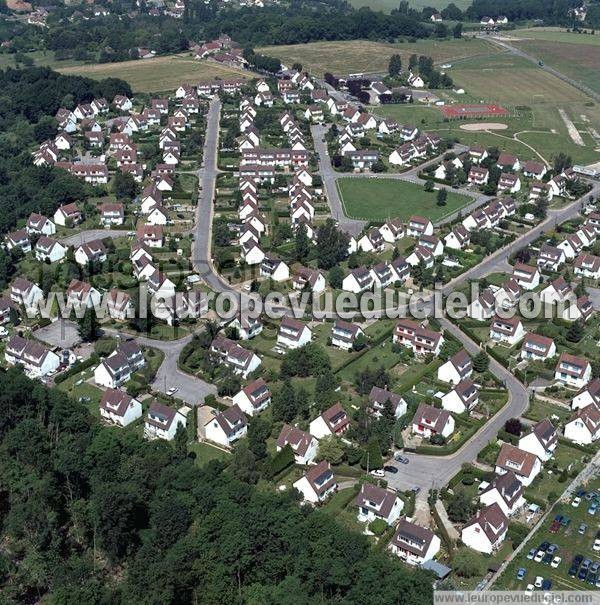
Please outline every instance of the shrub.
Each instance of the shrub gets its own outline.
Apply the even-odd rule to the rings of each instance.
[[[376,519],[369,524],[369,528],[372,533],[377,536],[381,536],[387,529],[387,523],[382,519]]]

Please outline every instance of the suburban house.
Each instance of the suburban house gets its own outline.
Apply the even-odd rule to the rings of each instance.
[[[586,385],[591,380],[592,374],[590,363],[584,358],[576,356],[566,353],[562,353],[559,358],[555,370],[555,380],[559,381],[568,386],[580,389]]]
[[[216,411],[214,414],[204,426],[204,434],[206,439],[226,447],[231,447],[234,442],[247,434],[247,421],[244,414],[238,405],[235,404],[223,411]]]
[[[528,360],[545,360],[554,357],[556,354],[556,346],[553,339],[530,332],[526,333],[522,344],[520,353],[521,359]]]
[[[88,283],[74,279],[69,283],[66,294],[66,303],[74,309],[82,308],[98,308],[101,301],[101,293]]]
[[[101,263],[107,260],[107,252],[102,240],[97,239],[92,241],[82,244],[76,248],[74,255],[76,262],[81,265],[86,265],[91,262]]]
[[[497,503],[493,503],[478,511],[463,527],[461,533],[461,540],[467,546],[479,552],[490,554],[495,551],[500,547],[506,536],[508,529],[508,519],[500,507]]]
[[[173,440],[178,430],[179,426],[186,427],[186,418],[181,412],[153,400],[149,407],[144,424],[144,435],[148,440],[161,439],[169,441]]]
[[[456,353],[446,362],[438,368],[437,375],[438,380],[452,384],[457,384],[462,381],[469,378],[472,375],[473,369],[472,359],[465,349],[462,349]]]
[[[66,255],[67,248],[58,241],[52,238],[45,236],[40,236],[35,247],[35,255],[37,260],[43,262],[47,261],[51,263],[62,261]]]
[[[390,543],[389,548],[391,552],[410,565],[417,566],[431,560],[436,556],[440,549],[441,543],[440,538],[430,530],[402,518],[398,523],[396,531]]]
[[[564,309],[562,315],[562,319],[569,321],[576,321],[580,319],[586,321],[594,314],[595,310],[593,303],[588,296],[584,295],[573,301],[571,305]]]
[[[13,334],[6,345],[4,354],[6,362],[10,365],[22,365],[25,372],[30,378],[36,378],[46,376],[54,373],[58,368],[60,364],[60,359],[57,354],[49,350],[39,342],[34,340],[28,340],[16,334]]]
[[[269,278],[275,281],[284,281],[290,278],[289,266],[279,258],[269,252],[265,254],[260,267],[260,275],[263,277]]]
[[[367,482],[363,482],[354,503],[358,510],[358,521],[369,523],[377,519],[381,519],[391,526],[398,520],[402,511],[404,504],[402,500],[392,491],[379,487]]]
[[[94,380],[98,385],[113,389],[121,386],[131,379],[132,374],[144,366],[146,362],[142,350],[134,340],[130,340],[121,343],[116,350],[103,360],[94,370]]]
[[[444,238],[445,246],[452,249],[461,250],[467,247],[470,243],[470,234],[468,230],[461,224],[459,224],[447,235]]]
[[[540,299],[543,303],[551,305],[554,304],[559,303],[563,304],[575,298],[574,294],[569,285],[562,276],[552,281],[546,288],[544,288],[540,293]]]
[[[433,235],[433,225],[429,219],[420,216],[412,215],[406,225],[406,235],[410,237],[415,237],[419,238],[423,235]]]
[[[559,270],[562,265],[566,262],[565,252],[559,248],[545,244],[540,249],[537,262],[537,265],[540,270],[544,269],[555,272]]]
[[[449,412],[421,402],[412,420],[412,432],[425,438],[429,438],[435,435],[440,435],[445,438],[449,437],[454,430],[455,421]]]
[[[142,417],[142,404],[123,391],[109,388],[104,392],[99,405],[100,416],[106,421],[113,424],[124,427]]]
[[[480,494],[479,499],[481,503],[488,506],[494,503],[498,505],[506,516],[511,516],[525,504],[525,500],[523,496],[524,489],[523,485],[512,471],[509,471],[504,474],[496,477]]]
[[[600,405],[596,403],[592,403],[582,408],[578,409],[574,416],[565,424],[564,431],[564,436],[575,443],[583,445],[591,444],[600,438]]]
[[[310,434],[319,439],[332,435],[339,436],[346,432],[350,427],[350,421],[347,414],[340,403],[336,403],[316,418],[310,422],[309,429]]]
[[[441,399],[443,409],[451,412],[458,413],[470,412],[473,408],[477,406],[479,399],[479,389],[475,383],[469,379],[464,379],[458,383],[447,393],[442,396]]]
[[[18,248],[25,254],[31,251],[31,242],[29,238],[28,234],[26,230],[23,229],[7,234],[5,238],[5,245],[7,250]]]
[[[312,337],[312,332],[306,324],[293,318],[287,316],[282,318],[277,337],[277,342],[278,344],[290,349],[294,349],[299,348],[310,342]]]
[[[522,450],[529,452],[537,456],[543,462],[549,460],[552,456],[558,444],[558,435],[556,429],[547,418],[532,426],[530,431],[519,439],[518,447]]]
[[[129,318],[130,313],[134,311],[134,306],[131,297],[127,292],[123,292],[112,288],[108,293],[107,298],[107,310],[111,318],[121,321],[124,321]]]
[[[497,314],[493,319],[490,328],[490,338],[496,342],[503,343],[513,346],[523,338],[525,333],[522,323],[517,316],[504,319]]]
[[[600,404],[600,378],[596,378],[592,380],[577,393],[571,402],[571,408],[574,410],[585,407],[591,403]]]
[[[249,416],[253,416],[266,409],[271,402],[271,393],[269,387],[263,379],[259,378],[241,389],[232,399],[233,404],[238,405],[242,412]]]
[[[104,226],[118,225],[122,225],[124,221],[124,208],[122,203],[105,203],[100,205],[99,209],[101,221]]]
[[[400,319],[396,324],[393,336],[393,342],[401,344],[412,349],[415,355],[424,355],[431,354],[437,357],[444,341],[442,334],[425,328],[413,321],[408,319]]]
[[[495,464],[495,470],[496,474],[501,475],[505,474],[511,470],[523,485],[528,487],[541,470],[541,463],[538,457],[531,453],[520,449],[512,444],[504,443],[501,448]]]
[[[231,322],[230,327],[234,328],[237,330],[239,338],[242,340],[248,340],[255,337],[263,331],[263,323],[257,318],[248,316],[247,314],[240,314]]]
[[[581,277],[597,280],[600,279],[600,257],[585,253],[577,256],[574,262],[574,274]]]
[[[533,161],[525,161],[522,167],[524,175],[529,178],[540,180],[544,177],[547,172],[547,169],[545,165],[541,163]]]
[[[318,440],[308,432],[302,430],[294,426],[288,424],[284,424],[277,440],[276,449],[280,452],[284,447],[289,446],[294,453],[295,463],[305,466],[313,463],[318,450]]]
[[[41,235],[50,236],[56,234],[56,226],[49,218],[37,213],[32,213],[29,217],[26,224],[26,230],[29,235]]]
[[[516,280],[519,285],[526,290],[533,290],[539,286],[541,277],[540,272],[534,267],[521,263],[516,263],[513,269],[512,277]]]
[[[374,283],[373,276],[370,270],[365,267],[360,267],[351,271],[351,273],[344,278],[342,284],[342,290],[358,294],[364,292],[373,288]]]
[[[19,305],[23,305],[25,309],[30,311],[37,310],[37,305],[44,297],[43,292],[39,286],[22,277],[17,277],[12,282],[10,290],[10,297],[11,301]]]
[[[211,351],[219,356],[223,363],[229,366],[235,374],[240,374],[243,378],[247,378],[249,374],[258,368],[261,363],[261,359],[252,351],[246,349],[234,341],[217,334],[211,345]]]
[[[407,413],[407,403],[400,395],[373,385],[369,395],[369,403],[372,411],[375,416],[381,416],[388,401],[391,405],[395,418],[399,418]]]
[[[313,293],[320,293],[324,291],[326,287],[326,282],[325,278],[321,272],[316,270],[305,267],[300,267],[294,270],[292,285],[294,289],[300,291],[306,288],[310,289]]]
[[[337,482],[329,462],[324,460],[316,465],[309,468],[300,479],[293,483],[293,487],[301,493],[304,501],[316,504],[323,502],[332,494],[337,490]]]

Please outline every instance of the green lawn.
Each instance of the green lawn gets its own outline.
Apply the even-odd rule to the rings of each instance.
[[[201,443],[195,442],[188,445],[188,450],[195,453],[196,457],[195,461],[198,466],[203,466],[212,460],[227,460],[231,455],[206,443]]]
[[[422,185],[395,179],[357,179],[343,178],[337,181],[346,215],[352,218],[377,221],[384,221],[390,218],[398,218],[405,220],[415,214],[421,215],[435,222],[472,202],[471,198],[449,191],[446,206],[437,206],[436,201],[437,192],[426,192]]]
[[[380,11],[388,13],[393,9],[397,9],[399,4],[398,0],[350,0],[350,4],[355,8],[368,7],[375,11]],[[409,0],[409,6],[417,10],[421,10],[425,7],[430,7],[440,9],[445,8],[448,3],[444,0]],[[453,3],[463,11],[470,6],[471,0],[457,0]]]

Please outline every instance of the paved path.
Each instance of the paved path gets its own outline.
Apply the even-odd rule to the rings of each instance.
[[[456,541],[460,538],[460,534],[455,527],[448,517],[444,504],[442,500],[438,498],[435,503],[435,508],[439,515],[444,525],[451,540]]]

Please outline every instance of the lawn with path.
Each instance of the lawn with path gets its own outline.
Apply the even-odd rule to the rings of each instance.
[[[390,218],[399,218],[404,221],[416,214],[426,217],[435,222],[447,216],[472,202],[472,198],[449,191],[445,206],[437,206],[437,192],[426,192],[422,185],[396,179],[376,179],[340,178],[337,183],[344,206],[345,212],[348,217],[370,221],[384,221]]]

